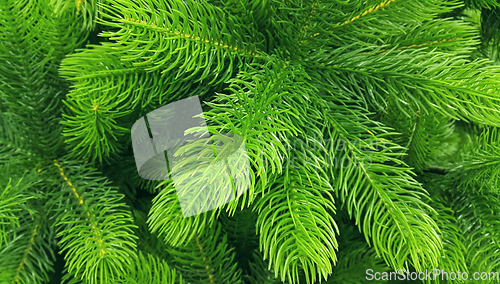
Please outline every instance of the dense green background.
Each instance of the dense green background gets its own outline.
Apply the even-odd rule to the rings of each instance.
[[[377,271],[444,269],[449,271],[500,272],[500,138],[498,128],[500,124],[500,5],[497,1],[393,0],[261,1],[215,0],[205,1],[149,0],[1,0],[0,5],[0,283],[251,283],[365,283],[366,269]],[[247,193],[219,209],[184,219],[172,181],[148,182],[137,175],[129,130],[136,120],[160,106],[198,94],[211,133],[236,134],[243,138],[251,166],[252,183]],[[216,191],[223,186],[215,182],[211,185]]]

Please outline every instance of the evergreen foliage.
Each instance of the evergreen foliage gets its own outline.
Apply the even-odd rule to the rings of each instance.
[[[470,280],[475,272],[500,273],[500,67],[500,2],[493,0],[279,0],[267,1],[247,0],[1,0],[0,11],[0,283],[148,284],[153,283],[369,283],[367,271],[391,273],[396,271],[423,272],[438,269],[449,272],[467,272]],[[213,145],[199,144],[177,149],[186,153],[197,151],[202,154],[189,156],[184,165],[195,167],[206,163],[211,150],[226,158],[236,150],[227,145],[244,145],[250,170],[244,173],[241,157],[231,161],[241,180],[219,179],[223,172],[215,170],[195,176],[181,176],[182,182],[204,183],[218,193],[230,182],[249,189],[228,204],[185,219],[178,200],[193,197],[177,190],[172,180],[150,181],[141,178],[136,170],[130,128],[140,118],[159,107],[194,95],[200,98]],[[205,196],[207,206],[228,199],[222,193],[216,201]],[[464,280],[437,280],[427,282],[468,283]],[[201,135],[199,127],[188,131]],[[481,283],[498,283],[498,278]]]

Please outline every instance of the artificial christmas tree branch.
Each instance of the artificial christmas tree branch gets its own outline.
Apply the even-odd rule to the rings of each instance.
[[[8,0],[0,5],[0,283],[239,283],[368,283],[366,271],[378,272],[434,270],[493,273],[498,270],[499,159],[500,95],[500,69],[495,63],[500,35],[497,23],[499,3],[491,0],[371,0],[367,1],[251,0],[77,0]],[[148,115],[159,108],[198,95],[205,125],[184,130],[189,135],[209,134],[210,139],[176,146],[174,156],[185,160],[163,173],[164,180],[145,180],[139,173],[132,126]],[[189,171],[211,163],[211,152],[216,154],[213,162],[227,163],[225,167],[208,168],[196,176]],[[215,194],[187,193],[178,186],[184,182],[194,188],[200,185]],[[202,208],[204,212],[185,218],[185,196],[192,196],[188,206]],[[234,167],[234,176],[223,178]],[[161,172],[160,164],[151,169]]]

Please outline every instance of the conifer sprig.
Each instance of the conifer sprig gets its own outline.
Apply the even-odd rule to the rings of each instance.
[[[60,188],[64,194],[59,195],[54,205],[57,211],[57,219],[56,223],[61,251],[65,253],[68,275],[73,275],[78,279],[84,280],[89,283],[107,283],[121,277],[123,272],[127,272],[133,265],[131,258],[135,255],[136,237],[133,233],[134,224],[130,213],[119,201],[122,197],[110,187],[108,182],[96,175],[95,171],[88,167],[79,165],[72,161],[53,161],[54,172],[60,175]],[[98,201],[98,200],[106,200],[106,204]],[[94,265],[85,265],[90,262]]]

